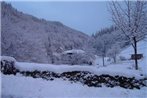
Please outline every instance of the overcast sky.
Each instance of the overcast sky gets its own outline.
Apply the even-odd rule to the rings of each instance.
[[[59,21],[66,25],[70,27],[78,30],[90,35],[103,28],[108,27],[112,24],[111,20],[111,16],[107,8],[108,8],[108,1],[98,2],[99,1],[91,2],[53,2],[49,1],[51,2],[9,2],[13,5],[12,6],[16,8],[20,11],[30,14],[39,18],[42,18],[48,20],[55,21]]]

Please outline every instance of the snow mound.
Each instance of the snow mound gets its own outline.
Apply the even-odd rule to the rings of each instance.
[[[99,68],[96,66],[76,65],[72,66],[66,65],[61,65],[45,64],[32,63],[20,62],[16,62],[16,60],[14,58],[6,56],[2,56],[1,59],[2,60],[11,61],[15,62],[14,63],[15,68],[19,70],[20,71],[48,71],[58,73],[68,72],[77,71],[87,71],[96,75],[100,75],[107,74],[113,76],[117,76],[117,75],[121,76],[130,77],[134,77],[138,79],[143,78],[144,78],[144,76],[142,72],[143,71],[131,69],[131,63],[126,63],[110,65],[105,67],[101,67]]]
[[[13,62],[11,61],[16,62],[15,58],[8,56],[0,56],[0,60],[2,61],[6,60],[7,61]]]
[[[98,68],[95,66],[83,66],[77,65],[73,66],[65,65],[59,65],[45,64],[29,63],[17,62],[16,64],[16,68],[20,70],[21,71],[36,71],[34,70],[41,71],[48,71],[58,73],[68,72],[75,71],[87,71],[94,74],[98,75],[107,74],[113,76],[119,75],[120,76],[130,77],[134,77],[138,79],[143,78],[144,78],[144,75],[143,77],[141,71],[137,70],[129,69],[129,64],[127,67],[124,63],[124,66],[123,64],[114,66],[115,65],[104,67]]]

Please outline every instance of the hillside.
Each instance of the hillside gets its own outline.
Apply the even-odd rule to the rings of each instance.
[[[138,51],[138,54],[143,54],[143,58],[142,59],[138,60],[139,64],[139,69],[143,71],[146,76],[147,76],[147,65],[146,67],[147,63],[147,36],[145,39],[138,42],[137,44],[138,48],[137,47]],[[121,53],[117,56],[121,56],[126,58],[124,59],[130,59],[131,58],[131,54],[134,54],[134,51],[132,46],[130,46],[121,51]],[[134,60],[129,61],[133,63],[131,64],[134,65]]]
[[[121,48],[123,48],[130,45],[130,42],[129,41],[123,33],[115,26],[111,26],[107,28],[105,28],[103,29],[98,32],[97,31],[94,35],[93,33],[93,38],[96,39],[96,40],[101,38],[105,36],[106,38],[107,36],[107,40],[108,39],[110,43],[109,42],[110,47],[117,43],[119,43]]]
[[[65,50],[74,49],[81,49],[86,50],[88,46],[88,44],[91,40],[91,37],[81,32],[68,27],[63,24],[59,22],[53,21],[47,21],[43,19],[39,19],[35,17],[18,11],[9,4],[2,2],[1,5],[1,39],[2,55],[5,55],[14,57],[19,61],[35,62],[44,63],[52,63],[51,58],[54,52],[55,53],[60,52]]]

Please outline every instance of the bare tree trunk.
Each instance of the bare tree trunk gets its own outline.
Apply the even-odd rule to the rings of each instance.
[[[138,70],[138,66],[137,53],[137,44],[136,37],[133,37],[134,43],[134,48],[135,60],[134,58],[135,62],[135,69]]]
[[[52,38],[48,37],[46,44],[45,42],[46,53],[47,51],[47,56],[49,61],[48,62],[53,64],[54,62],[55,64],[54,60],[52,46],[51,39]]]
[[[103,66],[105,66],[105,63],[104,56],[102,57],[103,61]]]
[[[115,64],[116,62],[116,56],[113,58],[114,62]]]

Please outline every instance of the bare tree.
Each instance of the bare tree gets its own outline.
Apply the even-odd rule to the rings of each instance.
[[[50,63],[54,63],[53,52],[52,47],[51,38],[48,36],[47,42],[45,42],[45,48],[47,53],[47,57],[48,57]]]
[[[105,35],[97,37],[96,40],[94,47],[96,49],[96,53],[97,55],[102,57],[103,65],[104,67],[105,65],[105,58],[108,50],[111,46],[111,43],[113,43],[113,39],[110,39],[113,37],[109,34],[105,34]]]
[[[114,43],[116,44],[113,44],[109,50],[108,49],[107,55],[113,59],[114,63],[116,63],[118,53],[120,52],[120,47],[119,43]]]
[[[135,68],[137,71],[138,67],[138,63],[136,55],[137,55],[137,42],[144,38],[147,33],[146,34],[147,30],[147,15],[146,17],[147,12],[146,5],[146,1],[142,1],[136,0],[138,1],[133,1],[125,0],[124,2],[112,1],[110,4],[110,10],[112,14],[112,19],[115,24],[120,31],[124,34],[131,44],[134,50],[135,58]]]

